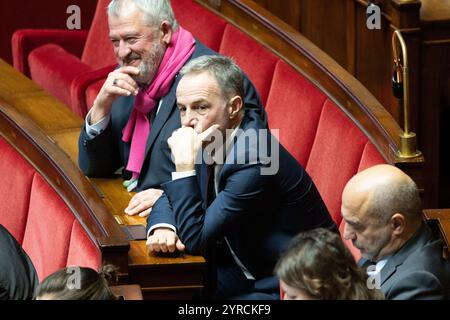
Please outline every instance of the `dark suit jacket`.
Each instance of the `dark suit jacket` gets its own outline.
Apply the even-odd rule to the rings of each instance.
[[[113,104],[110,123],[104,131],[93,139],[89,140],[84,127],[81,131],[79,141],[79,166],[85,175],[93,177],[101,177],[110,176],[120,168],[127,165],[130,147],[130,143],[125,143],[121,140],[122,136],[122,131],[126,124],[131,113],[134,102],[134,97],[120,97]],[[168,94],[163,98],[163,102],[157,115],[152,122],[150,133],[146,147],[146,155],[137,186],[138,191],[150,188],[160,188],[160,184],[171,179],[171,172],[175,170],[167,140],[176,128],[181,127],[180,116],[176,103],[176,90],[180,77],[177,76]],[[249,113],[256,113],[267,124],[267,117],[255,88],[249,80],[245,77],[245,107]],[[200,56],[218,54],[196,41],[195,50],[190,60]],[[125,172],[125,177],[129,179],[129,172]],[[149,115],[151,120],[155,115]]]
[[[33,298],[34,291],[38,284],[38,277],[32,262],[15,238],[0,223],[0,300],[24,300]]]
[[[441,240],[434,239],[428,225],[424,224],[411,239],[398,251],[388,258],[387,262],[380,273],[381,289],[384,294],[386,299],[393,300],[422,299],[431,299],[436,300],[449,299],[450,295],[450,261],[445,261],[442,257],[442,244]],[[365,268],[374,263],[362,258],[360,264]]]
[[[312,180],[302,166],[279,144],[279,171],[272,175],[261,175],[261,169],[268,167],[265,157],[258,155],[257,159],[239,164],[238,159],[252,159],[251,153],[265,141],[256,134],[259,143],[249,144],[241,144],[252,130],[264,129],[264,125],[260,120],[246,115],[240,127],[243,131],[238,134],[232,149],[221,170],[219,176],[217,196],[207,209],[205,203],[206,192],[205,165],[196,167],[196,176],[188,177],[168,182],[162,185],[164,194],[155,204],[147,222],[147,228],[159,223],[169,223],[176,227],[178,235],[190,253],[203,254],[212,248],[226,236],[235,254],[258,281],[273,276],[273,269],[281,253],[295,235],[304,230],[320,227],[336,230],[336,226],[330,216]],[[269,134],[267,138],[268,154],[274,154],[275,150],[271,147],[270,142],[274,137]],[[277,280],[275,285],[272,289],[277,290]]]

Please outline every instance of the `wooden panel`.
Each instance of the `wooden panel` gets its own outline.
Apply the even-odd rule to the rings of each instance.
[[[121,297],[125,300],[143,300],[143,298],[141,288],[139,285],[120,285],[116,286],[110,286],[111,290],[116,296]]]
[[[355,73],[355,77],[363,83],[367,88],[383,105],[393,116],[396,120],[400,119],[399,101],[392,95],[391,82],[393,63],[390,44],[392,35],[392,30],[390,27],[390,22],[384,17],[382,17],[381,29],[368,30],[366,26],[366,7],[359,4],[356,7],[355,21],[356,25],[355,48],[356,64]]]
[[[259,4],[278,17],[290,25],[296,30],[300,30],[301,23],[302,11],[301,7],[302,5],[302,0],[285,0],[281,1],[265,0],[256,0],[255,2]]]
[[[350,31],[347,27],[349,19],[353,14],[351,6],[347,6],[348,0],[288,0],[282,1],[256,0],[254,1],[259,4],[291,26],[295,29],[299,31],[320,48],[326,52],[344,67],[351,67],[352,63],[352,57],[347,50],[352,38],[353,27]]]
[[[450,0],[422,0],[421,16],[421,20],[425,22],[450,21]]]
[[[157,253],[148,253],[145,243],[145,241],[132,241],[129,254],[130,283],[140,283],[143,293],[145,299],[183,299],[192,298],[192,294],[199,294],[203,288],[203,272],[205,265],[205,261],[202,257],[189,255],[182,253],[167,254]],[[167,284],[177,284],[169,286]]]
[[[80,127],[72,129],[62,130],[60,132],[54,133],[49,136],[54,142],[57,145],[66,153],[74,164],[77,164],[78,158],[78,145],[77,147],[78,138],[80,131]]]
[[[443,254],[444,258],[450,259],[450,209],[428,209],[423,211],[423,216],[430,226],[434,232],[442,238],[444,245]]]
[[[300,32],[308,38],[321,49],[326,52],[343,67],[346,68],[350,64],[347,60],[347,22],[348,20],[346,8],[346,0],[336,0],[332,1],[326,0],[302,0],[300,23],[301,23]]]

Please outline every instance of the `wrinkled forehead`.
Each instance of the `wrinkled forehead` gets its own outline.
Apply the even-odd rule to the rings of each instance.
[[[213,76],[207,71],[202,71],[200,72],[188,73],[182,77],[178,85],[176,92],[177,98],[181,98],[187,96],[199,95],[212,97],[217,96],[222,97],[222,92],[214,76]]]
[[[343,193],[341,210],[343,218],[347,221],[361,222],[366,221],[371,218],[368,215],[371,198],[371,194],[366,192],[351,192],[351,190],[346,190],[348,191]]]

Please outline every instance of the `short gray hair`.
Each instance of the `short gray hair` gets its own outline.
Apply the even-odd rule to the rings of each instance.
[[[221,90],[224,99],[229,99],[237,95],[244,99],[244,76],[242,71],[231,58],[217,55],[205,55],[192,60],[181,69],[180,73],[182,76],[192,74],[198,74],[204,72],[209,72],[216,80]]]
[[[408,219],[416,219],[421,218],[422,203],[417,186],[412,179],[407,179],[394,183],[387,183],[382,185],[378,185],[375,189],[370,200],[369,209],[369,214],[377,219],[381,222],[386,222],[396,213],[401,213]]]
[[[178,23],[176,20],[169,0],[112,0],[108,6],[107,11],[108,16],[114,15],[115,16],[119,16],[122,6],[128,3],[131,3],[135,5],[135,7],[144,13],[144,22],[149,26],[158,27],[163,21],[167,20],[175,31],[178,27]]]

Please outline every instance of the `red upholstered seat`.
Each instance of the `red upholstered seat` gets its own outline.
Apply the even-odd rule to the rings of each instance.
[[[0,137],[0,152],[1,156],[0,169],[0,175],[2,178],[2,183],[0,183],[0,196],[5,197],[0,200],[0,223],[4,225],[20,244],[22,245],[28,213],[31,189],[33,178],[35,171],[4,139]]]
[[[73,80],[80,74],[91,71],[91,67],[84,63],[77,57],[56,44],[47,44],[37,48],[31,52],[28,58],[30,69],[31,78],[40,86],[64,103],[64,104],[71,107],[71,95],[70,88]]]
[[[56,270],[60,269],[66,265],[69,249],[71,232],[74,221],[74,217],[70,211],[61,199],[42,178],[38,173],[34,178],[30,199],[30,203],[29,214],[23,242],[23,247],[35,265],[40,280]]]
[[[359,166],[358,171],[359,172],[375,165],[380,164],[387,163],[378,151],[370,141],[368,141],[365,146],[361,159]]]
[[[85,116],[87,109],[84,91],[89,85],[100,78],[104,78],[113,69],[116,62],[113,50],[108,35],[106,7],[110,0],[99,0],[94,18],[89,33],[66,30],[19,30],[14,33],[12,41],[14,66],[26,74],[29,68],[32,79],[50,93],[57,97],[75,112],[81,116]],[[76,45],[66,40],[76,38]],[[99,69],[103,70],[100,76],[95,71]]]
[[[329,211],[340,230],[342,235],[345,225],[341,213],[341,196],[345,185],[351,177],[359,171],[374,165],[386,162],[367,137],[346,114],[321,91],[307,79],[286,63],[279,61],[276,66],[267,102],[266,110],[268,114],[270,129],[279,129],[280,141],[289,151],[306,169],[314,181]],[[357,261],[360,256],[359,251],[353,247],[351,241],[345,241]]]
[[[305,167],[307,163],[314,140],[323,106],[326,100],[326,96],[295,70],[282,61],[279,61],[276,66],[270,91],[266,106],[266,110],[268,114],[270,129],[280,129],[280,141],[287,150]]]
[[[219,51],[221,40],[226,24],[224,20],[216,15],[190,0],[176,0],[171,2],[172,7],[176,18],[182,27],[189,31],[193,32],[194,36],[204,44],[215,51]]]
[[[22,245],[32,261],[37,271],[40,280],[62,267],[74,265],[91,267],[97,270],[101,264],[101,254],[99,249],[92,241],[67,205],[55,191],[27,161],[2,138],[0,138],[0,153],[2,157],[0,164],[0,174],[5,178],[0,186],[0,224],[4,225]]]
[[[222,40],[219,52],[224,55],[234,58],[236,62],[244,71],[256,87],[265,106],[268,97],[276,64],[278,59],[275,55],[238,29],[232,25],[228,24],[225,29]]]
[[[101,264],[101,258],[99,250],[90,239],[78,220],[75,219],[72,228],[71,232],[70,243],[66,265],[67,266],[74,266],[89,267],[97,270]]]
[[[306,168],[309,173],[316,184],[335,222],[339,225],[341,221],[341,199],[342,191],[346,183],[353,175],[357,173],[367,138],[357,126],[331,101],[327,100],[324,105],[317,131]]]

